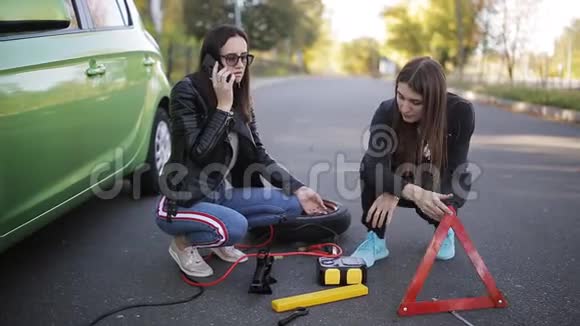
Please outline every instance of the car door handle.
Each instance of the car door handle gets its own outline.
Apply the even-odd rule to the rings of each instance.
[[[156,61],[154,61],[156,60],[150,57],[145,57],[145,59],[143,61],[143,65],[146,66],[150,66],[154,65]]]
[[[105,65],[101,64],[100,64],[93,66],[89,67],[86,71],[86,75],[89,76],[94,76],[101,75],[105,74],[106,70],[106,69]]]

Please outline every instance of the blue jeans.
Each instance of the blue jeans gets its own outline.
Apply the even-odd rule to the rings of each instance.
[[[270,188],[242,188],[226,189],[222,186],[208,197],[188,208],[178,207],[176,216],[168,222],[164,208],[165,197],[161,198],[157,207],[156,216],[156,222],[160,229],[172,236],[185,235],[192,245],[199,248],[210,247],[230,246],[240,242],[244,237],[249,228],[272,225],[290,220],[302,214],[302,208],[296,196],[288,196],[278,189]]]

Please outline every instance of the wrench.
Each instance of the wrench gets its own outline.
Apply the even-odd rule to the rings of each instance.
[[[293,320],[301,316],[304,316],[308,314],[309,312],[307,308],[299,307],[291,314],[287,317],[283,319],[282,319],[278,322],[278,326],[283,326],[288,324]]]

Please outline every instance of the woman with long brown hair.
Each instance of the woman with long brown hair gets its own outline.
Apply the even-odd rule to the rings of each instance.
[[[234,26],[225,25],[216,27],[205,36],[200,55],[199,70],[176,83],[171,92],[170,114],[172,141],[172,155],[160,179],[162,195],[155,212],[157,225],[165,232],[173,236],[169,249],[170,255],[186,275],[197,277],[207,277],[214,273],[198,252],[198,248],[209,248],[221,259],[229,262],[246,261],[245,254],[233,246],[244,238],[248,229],[289,222],[303,214],[318,215],[326,213],[327,209],[319,194],[302,183],[281,166],[268,154],[258,132],[255,116],[250,97],[250,79],[249,68],[254,58],[249,52],[249,41],[245,32]],[[275,188],[265,188],[260,178],[267,179]]]
[[[396,78],[395,97],[381,103],[371,122],[369,145],[361,163],[362,203],[363,214],[362,222],[368,229],[368,235],[352,255],[364,259],[369,268],[377,260],[385,258],[389,255],[385,238],[385,231],[397,206],[415,208],[419,216],[436,227],[444,216],[452,213],[448,205],[456,210],[463,206],[470,188],[471,176],[466,168],[470,140],[474,130],[474,111],[470,102],[447,91],[446,77],[440,64],[429,57],[420,57],[412,60],[403,67]],[[447,260],[455,257],[454,233],[451,228],[437,255],[439,260]]]

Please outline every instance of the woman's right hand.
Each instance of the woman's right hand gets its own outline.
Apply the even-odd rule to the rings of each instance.
[[[441,221],[444,216],[454,214],[447,206],[443,201],[444,200],[452,198],[454,194],[442,194],[423,189],[417,186],[411,185],[406,185],[413,188],[408,192],[409,196],[404,196],[411,199],[420,210],[434,220]]]
[[[226,68],[224,68],[218,71],[218,65],[217,61],[213,68],[212,73],[212,82],[218,103],[217,108],[223,111],[229,112],[232,109],[234,97],[233,94],[233,84],[235,80],[233,73]],[[228,76],[231,79],[228,83]]]

